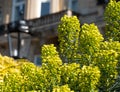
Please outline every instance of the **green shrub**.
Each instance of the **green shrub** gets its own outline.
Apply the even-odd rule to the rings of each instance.
[[[100,72],[98,67],[94,66],[83,66],[81,70],[81,72],[79,76],[79,81],[78,79],[79,83],[79,91],[82,92],[98,92],[98,90],[97,86],[99,81],[100,76]]]
[[[68,84],[71,89],[75,91],[76,90],[78,90],[79,81],[78,83],[79,78],[78,78],[81,71],[80,66],[79,64],[73,63],[69,64],[65,63],[63,64],[65,65],[61,66],[61,73],[62,71],[61,76],[61,84],[63,85]]]
[[[118,62],[117,57],[118,59],[118,53],[117,55],[116,51],[112,50],[102,50],[94,54],[94,58],[92,58],[93,62],[94,62],[94,66],[98,66],[100,70],[101,74],[99,85],[100,90],[107,92],[109,88],[113,85],[118,74],[116,67]]]
[[[70,17],[66,15],[62,17],[61,20],[61,21],[58,27],[58,39],[60,43],[59,45],[60,49],[59,47],[60,51],[60,54],[62,58],[63,62],[72,62],[76,61],[74,59],[75,57],[73,56],[76,56],[78,47],[78,42],[80,29],[80,25],[79,21],[76,16],[74,16]]]
[[[69,87],[67,86],[69,85],[65,85],[61,86],[58,86],[54,87],[52,92],[73,92],[75,91],[71,91]]]
[[[44,90],[52,90],[55,85],[59,85],[61,80],[60,75],[61,77],[61,73],[60,68],[62,65],[62,61],[59,56],[57,51],[56,50],[56,46],[55,48],[53,44],[50,45],[44,45],[42,48],[42,57],[41,55],[42,59],[42,68],[44,76],[44,85],[43,83],[44,87],[45,88],[47,88]]]
[[[100,49],[100,41],[101,43],[104,39],[102,35],[100,33],[96,25],[94,24],[89,24],[91,25],[85,24],[81,27],[80,37],[79,42],[79,50],[80,54],[86,54],[91,55],[97,51],[101,50]]]
[[[116,2],[116,0],[110,0],[110,2],[107,6],[105,10],[105,14],[103,15],[105,15],[104,19],[105,17],[106,25],[106,31],[105,29],[107,39],[113,39],[113,41],[120,41],[120,2]]]

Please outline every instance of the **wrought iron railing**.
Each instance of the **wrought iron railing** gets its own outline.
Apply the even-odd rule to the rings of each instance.
[[[65,11],[62,11],[57,13],[51,14],[38,18],[30,20],[28,20],[28,24],[32,26],[30,27],[36,27],[45,25],[53,23],[58,22],[60,21],[61,17],[67,13],[66,9]]]
[[[67,10],[62,11],[57,13],[47,15],[39,18],[29,20],[25,20],[27,21],[29,26],[33,29],[34,29],[34,33],[36,28],[40,30],[36,30],[38,31],[42,31],[39,29],[45,27],[49,27],[52,25],[50,24],[55,24],[55,22],[58,26],[58,22],[59,23],[62,16],[66,14],[67,14]],[[103,22],[103,16],[98,16],[98,14],[97,13],[91,14],[84,16],[78,13],[72,12],[72,14],[78,17],[81,23],[81,24],[86,23],[92,23]],[[5,33],[8,27],[8,25],[12,24],[13,22],[12,23],[0,25],[0,34],[1,34]],[[14,24],[18,22],[16,21],[15,21]]]

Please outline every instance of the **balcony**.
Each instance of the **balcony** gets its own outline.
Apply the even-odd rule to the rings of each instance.
[[[39,35],[49,30],[49,31],[55,29],[53,30],[57,30],[57,26],[60,22],[61,17],[66,14],[67,14],[67,10],[66,10],[56,13],[47,15],[39,18],[28,20],[27,21],[28,25],[31,27],[31,31],[34,35],[38,35],[38,33],[40,33]],[[103,16],[98,16],[97,13],[95,13],[87,15],[82,15],[78,13],[72,12],[72,16],[73,15],[77,16],[81,23],[81,24],[86,23],[94,23],[99,26],[99,25],[103,24]],[[14,23],[10,23],[8,24],[4,24],[0,26],[0,35],[1,35],[7,32],[8,28],[9,25]],[[16,23],[17,23],[17,21],[13,22]]]

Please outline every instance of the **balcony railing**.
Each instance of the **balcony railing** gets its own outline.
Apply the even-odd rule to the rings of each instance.
[[[30,27],[36,27],[46,25],[53,23],[58,22],[60,21],[61,17],[67,13],[66,9],[65,11],[62,11],[57,13],[51,14],[38,18],[30,20],[28,20],[28,24],[32,26]]]
[[[28,24],[31,28],[33,32],[38,31],[43,31],[43,29],[48,27],[48,28],[52,26],[50,25],[58,25],[60,22],[61,17],[66,14],[67,14],[67,10],[62,11],[57,13],[47,15],[39,18],[28,20],[27,21]],[[102,24],[103,20],[103,16],[98,16],[97,13],[91,14],[84,16],[78,13],[72,12],[72,15],[74,15],[78,17],[81,23],[81,24],[86,23],[95,23],[98,24],[96,23],[101,22]],[[18,21],[17,21],[13,23],[12,21],[12,23],[0,25],[0,34],[3,34],[7,32],[8,29],[9,31],[8,27],[10,24],[14,24],[18,22]]]

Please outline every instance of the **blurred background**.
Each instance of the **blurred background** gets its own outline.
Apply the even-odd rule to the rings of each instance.
[[[38,65],[41,64],[40,51],[40,49],[43,44],[50,44],[52,43],[56,45],[54,46],[58,46],[59,45],[57,34],[57,27],[60,22],[60,19],[63,15],[68,14],[66,15],[71,16],[73,15],[77,16],[80,21],[81,25],[84,23],[95,23],[98,27],[101,33],[104,35],[104,29],[105,25],[103,17],[104,15],[104,10],[109,0],[0,0],[0,52],[2,55],[6,55],[9,56],[9,52],[8,37],[7,32],[9,29],[8,25],[11,23],[17,23],[17,21],[24,20],[28,23],[27,24],[30,28],[31,33],[33,34],[31,40],[31,45],[29,45],[23,44],[30,48],[30,49],[26,56],[28,56],[26,58]],[[20,54],[26,53],[26,48],[23,49],[21,48],[22,53]],[[14,40],[11,42],[15,44]],[[12,52],[15,53],[16,53],[16,51]],[[26,44],[28,42],[27,40]]]

